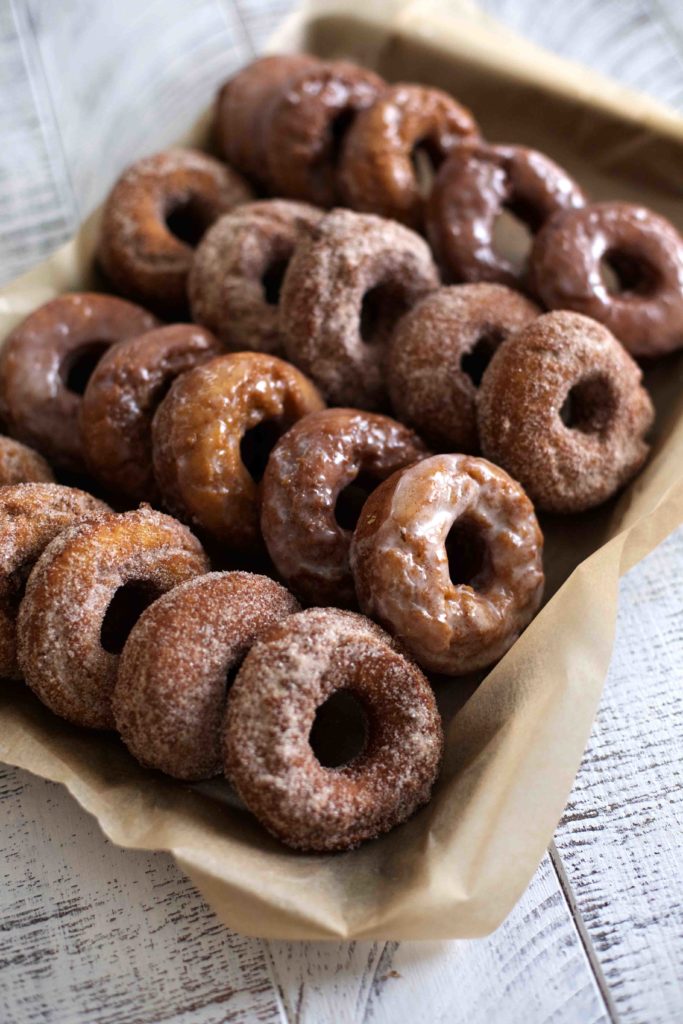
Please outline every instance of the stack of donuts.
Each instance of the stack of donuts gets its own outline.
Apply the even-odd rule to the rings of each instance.
[[[455,679],[490,666],[507,651],[538,610],[543,593],[542,535],[535,512],[579,513],[611,499],[644,465],[654,413],[638,363],[683,347],[683,241],[673,226],[652,211],[622,202],[593,203],[567,173],[541,152],[483,141],[472,114],[444,92],[418,84],[389,84],[349,62],[290,55],[260,58],[224,83],[215,102],[214,155],[180,148],[143,158],[124,172],[105,203],[97,260],[112,293],[65,293],[32,312],[12,333],[0,352],[0,531],[0,670],[5,678],[22,678],[48,708],[80,727],[116,730],[139,762],[188,782],[225,774],[249,809],[272,834],[295,848],[319,852],[348,849],[397,825],[428,800],[439,771],[444,733],[427,672]],[[314,747],[320,710],[340,692],[355,699],[364,720],[359,746],[342,764],[327,762]],[[526,260],[502,251],[495,231],[506,210],[525,222],[533,240]]]

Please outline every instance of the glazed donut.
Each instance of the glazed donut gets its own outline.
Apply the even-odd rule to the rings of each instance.
[[[355,602],[354,586],[348,563],[348,553],[355,520],[368,491],[396,470],[428,454],[421,440],[408,428],[385,416],[348,409],[333,408],[309,415],[292,427],[280,440],[271,453],[262,483],[261,502],[261,528],[268,551],[279,574],[303,601],[318,605],[352,606]]]
[[[260,546],[257,503],[257,480],[262,474],[267,456],[276,439],[301,417],[325,406],[313,384],[291,365],[275,357],[257,353],[223,355],[177,379],[156,413],[153,424],[153,458],[156,478],[166,506],[201,529],[218,542],[236,550],[252,550]]]
[[[323,207],[330,207],[340,198],[337,183],[337,164],[344,137],[356,115],[370,106],[383,91],[385,84],[379,76],[368,70],[344,61],[314,64],[299,71],[272,98],[263,119],[264,144],[268,183],[272,193],[310,202]]]
[[[454,454],[434,456],[394,474],[374,491],[363,508],[352,543],[350,559],[360,607],[401,640],[423,668],[456,677],[490,665],[506,652],[539,608],[543,590],[542,537],[531,503],[520,486],[498,467],[480,458]]]
[[[425,188],[413,163],[416,152],[424,152],[433,168],[438,168],[446,156],[461,139],[478,135],[478,128],[470,112],[442,90],[409,84],[397,84],[388,88],[370,108],[358,116],[349,129],[343,146],[339,171],[340,186],[346,203],[354,209],[371,212],[403,222],[413,229],[421,229],[424,220]]]
[[[258,182],[263,182],[265,171],[265,158],[262,127],[263,113],[272,97],[296,74],[319,63],[315,58],[304,54],[268,55],[253,61],[225,82],[218,93],[215,104],[213,133],[219,151],[228,162],[244,174]]]
[[[0,489],[0,679],[21,679],[16,652],[16,620],[26,581],[33,566],[47,545],[62,531],[80,521],[110,512],[108,506],[85,492],[53,483],[32,482],[5,486]]]
[[[213,331],[226,348],[237,351],[251,350],[281,355],[282,343],[279,322],[279,291],[285,271],[297,243],[320,218],[321,212],[307,204],[277,200],[266,200],[244,205],[221,218],[207,233],[198,247],[188,281],[188,290],[193,319]]]
[[[540,309],[518,292],[497,284],[471,284],[443,287],[423,298],[398,324],[390,345],[387,366],[389,393],[393,408],[399,419],[416,429],[435,449],[453,452],[475,452],[479,448],[476,418],[476,394],[483,369],[499,344],[511,333],[521,328],[541,313]]]
[[[246,804],[264,826],[290,847],[314,851],[347,850],[400,824],[428,799],[439,768],[443,744],[442,728],[433,693],[424,675],[394,647],[390,638],[373,623],[359,615],[334,609],[310,609],[287,619],[255,644],[245,659],[228,696],[225,730],[225,771]],[[317,709],[340,690],[355,697],[366,715],[366,741],[361,753],[340,767],[327,768],[317,759],[309,740]]]
[[[534,234],[555,212],[583,207],[587,200],[581,188],[563,169],[542,153],[519,146],[494,145],[473,141],[457,146],[438,172],[428,203],[426,220],[428,236],[438,262],[451,281],[496,282],[517,288],[524,282],[526,270],[497,250],[494,234],[497,218],[506,209],[518,216]]]
[[[178,522],[143,505],[139,510],[119,515],[113,513],[66,529],[49,544],[31,572],[18,616],[18,661],[26,682],[50,710],[76,724],[105,730],[114,726],[111,701],[120,654],[126,634],[140,611],[163,593],[190,578],[209,570],[208,561],[197,539]]]
[[[159,325],[156,318],[140,307],[115,297],[93,293],[70,293],[59,296],[36,309],[9,335],[0,354],[0,414],[12,435],[21,441],[36,448],[53,463],[68,470],[82,471],[84,467],[79,426],[79,414],[84,374],[112,343],[141,334]]]
[[[543,303],[551,309],[571,309],[601,322],[611,331],[632,355],[638,357],[657,357],[683,346],[683,238],[670,222],[647,208],[622,202],[592,204],[582,210],[569,211],[553,218],[537,236],[530,259],[532,287]],[[606,263],[619,281],[619,291],[613,294],[603,279],[600,266]]]
[[[153,475],[151,429],[154,412],[173,381],[179,375],[219,354],[221,346],[211,332],[193,325],[177,324],[159,328],[121,342],[106,353],[90,378],[81,403],[80,416],[81,433],[85,458],[89,471],[112,493],[133,503],[157,500],[158,494]]]
[[[0,486],[4,486],[27,482],[54,482],[54,476],[46,460],[31,448],[6,436],[0,436]]]
[[[421,297],[438,286],[438,275],[427,244],[416,234],[399,224],[370,215],[339,209],[327,214],[296,249],[285,277],[280,302],[281,325],[287,357],[312,378],[332,404],[377,409],[387,405],[384,363],[387,343],[397,320]]]
[[[245,181],[234,170],[198,150],[177,148],[165,151],[142,159],[125,170],[110,193],[104,208],[98,253],[99,263],[118,292],[146,304],[167,318],[183,314],[186,309],[186,282],[196,244],[209,226],[220,216],[239,204],[250,201],[252,193]]]
[[[222,771],[222,729],[229,673],[234,672],[251,646],[262,634],[299,609],[296,601],[284,588],[268,578],[244,572],[217,572],[195,577],[165,594],[144,612],[128,638],[121,657],[113,699],[115,725],[127,747],[140,763],[188,781],[213,777]]]
[[[603,503],[640,469],[650,449],[644,438],[654,419],[653,405],[641,383],[642,373],[634,361],[605,327],[579,314],[561,311],[545,314],[500,346],[484,375],[478,397],[478,420],[482,451],[519,480],[538,507],[553,512],[578,512]]]

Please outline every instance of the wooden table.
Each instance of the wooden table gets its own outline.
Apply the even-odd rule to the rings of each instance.
[[[247,939],[224,929],[167,855],[123,851],[106,842],[94,823],[61,788],[10,768],[0,768],[1,917],[0,922],[0,1022],[86,1024],[257,1022],[412,1024],[590,1022],[611,1021],[645,1024],[683,1020],[683,533],[679,531],[623,580],[616,647],[602,704],[572,796],[550,849],[526,894],[497,934],[481,941],[445,943],[284,943]],[[5,279],[36,262],[67,237],[128,160],[172,140],[206,102],[217,82],[258,47],[290,5],[286,0],[1,0],[0,13],[0,273]],[[486,0],[483,6],[537,41],[639,87],[683,110],[683,8],[678,0]]]

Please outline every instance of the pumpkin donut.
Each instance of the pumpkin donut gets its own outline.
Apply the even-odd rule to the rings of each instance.
[[[4,486],[27,482],[54,482],[54,476],[50,467],[44,458],[31,448],[6,436],[0,436],[0,486]]]

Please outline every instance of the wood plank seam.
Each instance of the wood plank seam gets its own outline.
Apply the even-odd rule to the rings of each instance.
[[[244,13],[239,0],[234,0],[229,4],[237,16],[237,20],[242,30],[244,41],[249,51],[248,55],[251,60],[256,54],[256,45]],[[220,6],[224,11],[229,0],[220,0]],[[245,59],[244,64],[249,63]],[[226,12],[226,21],[227,19],[227,9]]]
[[[279,978],[269,941],[265,939],[260,939],[264,955],[264,959],[275,997],[280,1015],[283,1024],[295,1024],[290,1020],[283,988]]]

